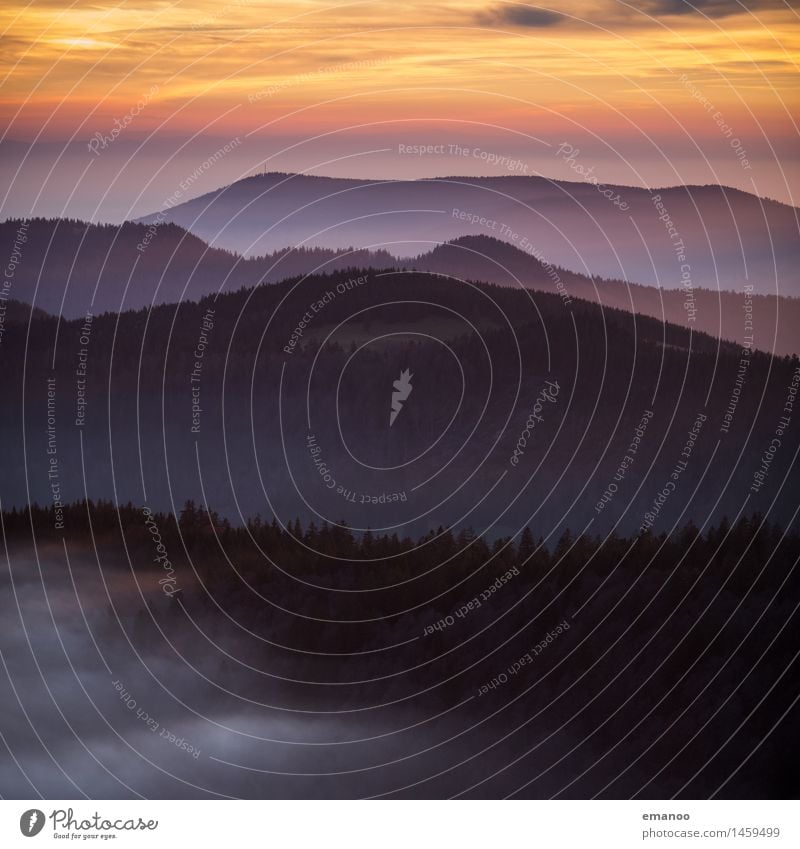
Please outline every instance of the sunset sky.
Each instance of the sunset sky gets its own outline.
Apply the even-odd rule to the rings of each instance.
[[[546,6],[510,3],[270,2],[127,2],[40,0],[27,4],[11,1],[0,12],[4,37],[1,102],[4,129],[2,174],[19,188],[7,196],[4,217],[30,207],[49,213],[65,204],[85,217],[115,217],[157,205],[157,189],[133,185],[160,174],[170,181],[194,160],[239,135],[243,143],[203,188],[210,188],[261,168],[372,177],[411,177],[459,173],[506,173],[476,157],[399,155],[398,144],[463,144],[521,159],[528,172],[574,180],[552,147],[569,141],[606,181],[642,185],[718,181],[796,204],[799,17],[797,0],[738,3],[734,0],[646,0],[633,6],[614,0],[557,0]],[[112,207],[83,185],[73,192],[69,181],[88,167],[107,188],[108,174],[120,175],[114,195],[126,194],[124,205]],[[95,133],[110,138],[116,121],[125,126],[101,151],[86,148]],[[50,190],[37,199],[36,175],[52,167]]]

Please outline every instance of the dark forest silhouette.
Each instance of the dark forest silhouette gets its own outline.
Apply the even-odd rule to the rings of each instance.
[[[219,653],[212,643],[230,632],[239,640],[235,663],[220,656],[222,678],[242,697],[273,700],[308,709],[341,710],[372,702],[402,704],[414,693],[414,708],[430,715],[473,697],[465,710],[477,716],[497,711],[507,727],[531,721],[529,744],[568,722],[574,736],[590,735],[598,752],[621,740],[621,744],[576,782],[566,795],[622,797],[637,789],[641,775],[656,776],[643,795],[657,799],[679,791],[686,798],[701,797],[732,771],[763,736],[767,738],[750,763],[725,786],[724,797],[792,798],[800,789],[796,759],[797,725],[792,713],[773,725],[795,696],[797,631],[793,625],[799,586],[800,537],[754,514],[731,525],[726,521],[700,532],[691,522],[670,536],[646,533],[633,538],[563,535],[548,546],[529,528],[513,539],[482,540],[467,529],[455,535],[438,528],[417,540],[373,533],[355,534],[344,525],[305,526],[255,518],[238,527],[190,502],[178,515],[153,513],[178,586],[166,601],[158,579],[164,572],[140,507],[83,502],[65,507],[64,532],[54,532],[52,510],[36,507],[1,514],[5,539],[12,553],[30,550],[33,532],[42,552],[63,535],[75,559],[81,549],[102,562],[106,582],[116,574],[132,576],[142,589],[141,602],[116,608],[111,600],[100,636],[109,648],[127,631],[140,651],[163,652],[168,642],[211,658]],[[533,782],[521,795],[545,795],[578,766],[568,761],[564,767]],[[536,776],[540,759],[535,755],[516,766],[508,777]],[[271,683],[253,671],[260,669],[309,684]],[[787,671],[761,707],[757,703],[783,670]],[[532,662],[511,673],[516,661],[532,650]],[[314,686],[315,681],[361,682],[339,687]],[[422,796],[437,792],[435,783],[417,789]],[[247,793],[264,792],[255,782]]]

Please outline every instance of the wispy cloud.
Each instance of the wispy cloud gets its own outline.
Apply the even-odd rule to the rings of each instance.
[[[797,9],[800,5],[798,0],[744,0],[646,0],[640,7],[647,13],[653,15],[677,15],[700,14],[715,18],[725,17],[749,12],[755,14],[766,11]]]
[[[561,13],[549,9],[525,5],[503,5],[478,13],[477,18],[480,23],[486,25],[500,25],[513,27],[536,28],[551,27],[560,23],[565,19]]]

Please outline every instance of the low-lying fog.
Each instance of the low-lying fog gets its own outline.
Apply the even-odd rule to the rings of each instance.
[[[381,794],[452,795],[466,790],[518,756],[506,742],[474,756],[509,733],[502,716],[484,723],[469,701],[462,709],[446,703],[420,709],[412,696],[393,706],[361,709],[356,685],[339,687],[340,712],[305,708],[278,680],[263,674],[259,699],[239,693],[245,667],[236,660],[241,638],[204,630],[202,621],[181,625],[176,636],[157,638],[145,600],[158,621],[168,622],[173,602],[160,591],[155,577],[140,585],[120,564],[100,569],[92,551],[66,552],[54,545],[12,550],[0,577],[2,675],[0,679],[3,754],[0,758],[0,793],[5,798],[238,797],[360,797]],[[513,790],[522,780],[507,771],[472,792],[498,795]],[[559,759],[553,753],[570,748],[564,735],[556,735],[538,749],[542,771]],[[538,792],[555,793],[566,781],[558,765],[545,774]],[[294,678],[303,679],[302,655],[297,655]],[[269,669],[269,646],[264,646],[262,669]],[[533,728],[522,733],[526,743],[535,744]]]

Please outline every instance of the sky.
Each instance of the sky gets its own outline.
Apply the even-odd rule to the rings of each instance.
[[[93,220],[118,220],[154,210],[180,181],[210,157],[217,157],[191,189],[194,195],[262,169],[377,178],[407,178],[459,174],[539,174],[560,179],[581,179],[575,164],[592,169],[601,182],[653,186],[687,183],[722,183],[798,205],[797,63],[800,34],[797,0],[694,0],[645,0],[634,5],[614,0],[555,0],[545,5],[499,2],[271,2],[183,0],[179,3],[41,0],[25,3],[7,0],[0,12],[2,32],[0,176],[7,187],[0,216],[69,214]],[[563,146],[578,152],[570,161]]]

